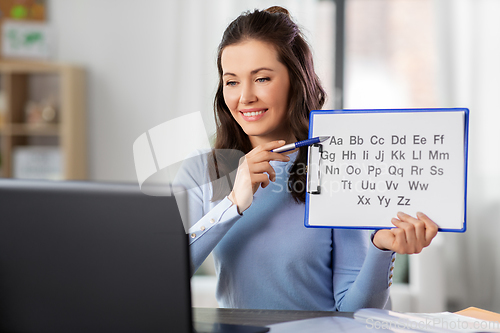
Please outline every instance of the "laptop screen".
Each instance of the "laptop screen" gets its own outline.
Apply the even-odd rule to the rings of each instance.
[[[189,258],[187,239],[174,197],[155,197],[142,194],[137,185],[11,180],[0,180],[1,217],[0,222],[0,331],[39,332],[128,332],[147,331],[192,332],[190,287]]]

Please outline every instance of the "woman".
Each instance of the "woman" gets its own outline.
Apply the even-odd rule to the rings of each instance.
[[[272,7],[266,10],[242,14],[227,27],[220,44],[217,61],[220,81],[215,99],[217,127],[215,153],[208,158],[200,156],[197,162],[183,168],[181,178],[189,183],[190,217],[195,223],[190,230],[190,248],[194,271],[212,251],[218,277],[217,298],[222,307],[278,309],[354,311],[364,307],[384,307],[387,303],[395,253],[417,253],[430,243],[437,232],[437,226],[422,213],[416,218],[401,213],[391,222],[397,227],[371,233],[365,230],[317,229],[304,227],[305,175],[304,168],[308,149],[301,148],[286,155],[270,151],[285,144],[306,139],[308,134],[309,111],[323,107],[325,94],[315,73],[310,49],[286,10],[280,7]],[[245,156],[237,170],[232,191],[226,190],[221,185],[220,171],[236,168],[220,152],[222,148],[243,151]]]

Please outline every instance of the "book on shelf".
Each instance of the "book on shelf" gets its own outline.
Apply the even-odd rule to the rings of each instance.
[[[32,179],[38,179],[59,180],[63,179],[62,156],[60,147],[54,146],[19,146],[14,148],[13,153],[13,178]]]

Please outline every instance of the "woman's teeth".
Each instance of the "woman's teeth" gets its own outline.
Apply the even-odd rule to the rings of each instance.
[[[242,114],[247,117],[260,115],[261,114],[265,112],[264,109],[263,111],[251,112],[246,112]]]

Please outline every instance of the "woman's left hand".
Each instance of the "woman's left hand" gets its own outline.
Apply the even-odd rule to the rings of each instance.
[[[424,247],[428,246],[436,235],[438,231],[438,226],[423,213],[417,213],[417,219],[411,216],[401,212],[397,213],[398,219],[394,218],[390,221],[397,227],[392,229],[382,229],[377,231],[373,238],[373,244],[378,248],[382,250],[390,250],[400,254],[409,254],[420,253]]]

